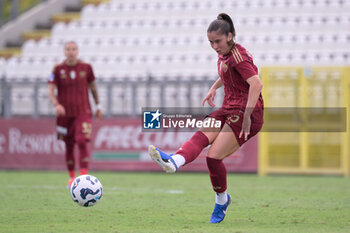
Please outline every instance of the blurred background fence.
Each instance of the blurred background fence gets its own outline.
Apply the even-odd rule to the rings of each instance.
[[[142,114],[142,107],[161,107],[159,106],[174,107],[192,108],[200,107],[203,98],[213,83],[213,80],[172,80],[162,81],[149,79],[149,80],[130,81],[126,80],[112,80],[105,81],[101,80],[97,82],[101,104],[107,117],[126,116],[136,117]],[[55,113],[48,95],[48,82],[37,80],[14,80],[0,79],[1,85],[0,96],[0,104],[1,108],[0,115],[7,118],[15,116],[34,117],[36,118],[41,117],[54,116]],[[223,99],[223,91],[219,90],[214,102],[219,106]],[[95,103],[90,95],[91,103]]]
[[[259,138],[259,173],[262,175],[274,173],[325,174],[335,174],[350,175],[349,135],[349,117],[350,97],[349,93],[350,83],[350,67],[264,67],[261,75],[264,85],[263,94],[266,106],[271,111],[265,111],[265,124]],[[275,107],[279,111],[272,111]],[[293,118],[297,115],[298,119]]]

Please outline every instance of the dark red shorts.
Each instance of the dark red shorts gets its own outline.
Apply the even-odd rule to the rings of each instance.
[[[82,116],[74,117],[58,117],[57,120],[57,125],[56,127],[58,138],[59,139],[66,141],[73,142],[86,142],[90,141],[91,137],[92,129],[92,117],[88,115],[80,115]]]
[[[216,119],[217,120],[221,121],[221,126],[223,127],[225,123],[230,126],[235,135],[236,139],[240,146],[241,146],[246,142],[244,138],[244,137],[239,138],[239,135],[241,131],[242,127],[244,111],[240,109],[237,108],[233,109],[225,109],[221,108],[217,110],[208,115],[208,117],[212,117]],[[261,130],[263,123],[263,109],[255,109],[252,114],[251,117],[251,126],[250,133],[247,140],[254,136]]]

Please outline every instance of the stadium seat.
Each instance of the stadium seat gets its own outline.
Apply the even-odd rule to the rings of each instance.
[[[206,35],[207,27],[220,11],[224,11],[231,15],[235,24],[237,34],[236,41],[244,46],[252,53],[256,63],[260,66],[267,65],[302,65],[306,64],[315,65],[321,64],[336,65],[344,65],[349,63],[350,33],[346,30],[350,25],[350,18],[348,14],[350,7],[349,1],[301,1],[297,0],[281,1],[270,0],[249,2],[229,0],[225,1],[193,0],[185,1],[157,0],[153,1],[139,0],[122,1],[118,0],[113,0],[97,5],[86,5],[81,12],[81,19],[67,24],[60,22],[54,25],[51,38],[37,41],[29,40],[24,43],[22,57],[16,62],[12,60],[7,61],[3,73],[10,77],[22,77],[21,71],[16,71],[18,67],[31,67],[30,71],[26,75],[33,74],[39,77],[47,77],[46,70],[34,71],[37,61],[41,61],[49,66],[64,59],[62,47],[65,41],[70,40],[77,41],[82,59],[92,63],[95,69],[96,76],[107,78],[121,78],[140,79],[152,74],[157,80],[165,76],[171,79],[177,79],[180,75],[185,79],[193,75],[200,79],[207,75],[217,77],[216,62],[217,57],[208,42]],[[190,58],[197,57],[198,59],[183,60],[179,59],[185,54]],[[25,59],[32,58],[34,62],[32,67]],[[201,57],[212,57],[204,61]]]

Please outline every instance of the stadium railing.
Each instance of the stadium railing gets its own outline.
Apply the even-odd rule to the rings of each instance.
[[[136,116],[140,114],[142,107],[159,107],[163,106],[172,107],[201,107],[202,99],[206,94],[215,79],[208,78],[203,80],[193,79],[184,80],[182,79],[176,79],[161,81],[151,77],[144,79],[135,79],[131,80],[126,78],[120,79],[97,80],[97,84],[100,99],[104,112],[107,117],[124,116]],[[6,79],[4,78],[0,80],[0,110],[0,117],[8,117],[24,116],[37,118],[39,117],[54,116],[54,110],[48,96],[47,81],[36,79],[14,79],[16,78]],[[215,102],[220,106],[223,96],[223,91],[218,91]],[[95,103],[90,95],[91,103]],[[95,104],[92,104],[93,109]]]

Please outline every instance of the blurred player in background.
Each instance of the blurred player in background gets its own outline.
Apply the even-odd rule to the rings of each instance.
[[[234,42],[235,35],[235,31],[233,23],[230,17],[226,14],[222,13],[209,26],[207,32],[208,39],[212,47],[218,54],[218,66],[219,78],[212,86],[203,101],[202,106],[207,102],[212,107],[216,106],[213,103],[217,88],[224,86],[225,97],[221,108],[211,113],[205,120],[215,119],[221,121],[221,129],[203,128],[196,132],[189,141],[185,142],[175,154],[168,155],[152,145],[149,146],[149,153],[151,158],[157,163],[167,172],[172,173],[176,172],[179,168],[191,162],[197,158],[200,153],[206,146],[211,145],[206,160],[213,189],[216,193],[216,203],[210,219],[210,223],[219,223],[224,219],[228,205],[231,203],[231,196],[226,193],[227,185],[227,174],[225,166],[222,160],[231,155],[236,151],[249,139],[259,132],[263,124],[263,100],[261,94],[262,84],[258,75],[258,69],[254,64],[251,55],[240,45]]]
[[[95,77],[91,65],[83,62],[77,59],[78,53],[78,47],[75,42],[72,41],[65,43],[64,52],[66,58],[62,63],[55,66],[49,80],[49,97],[55,108],[57,119],[57,128],[58,139],[65,141],[65,156],[69,177],[68,186],[72,183],[75,177],[74,145],[77,144],[80,152],[80,176],[88,173],[89,154],[88,143],[90,139],[92,131],[92,113],[89,101],[89,97],[88,93],[90,89],[96,105],[96,118],[102,119],[102,113],[95,82]],[[54,92],[57,87],[57,98]]]

